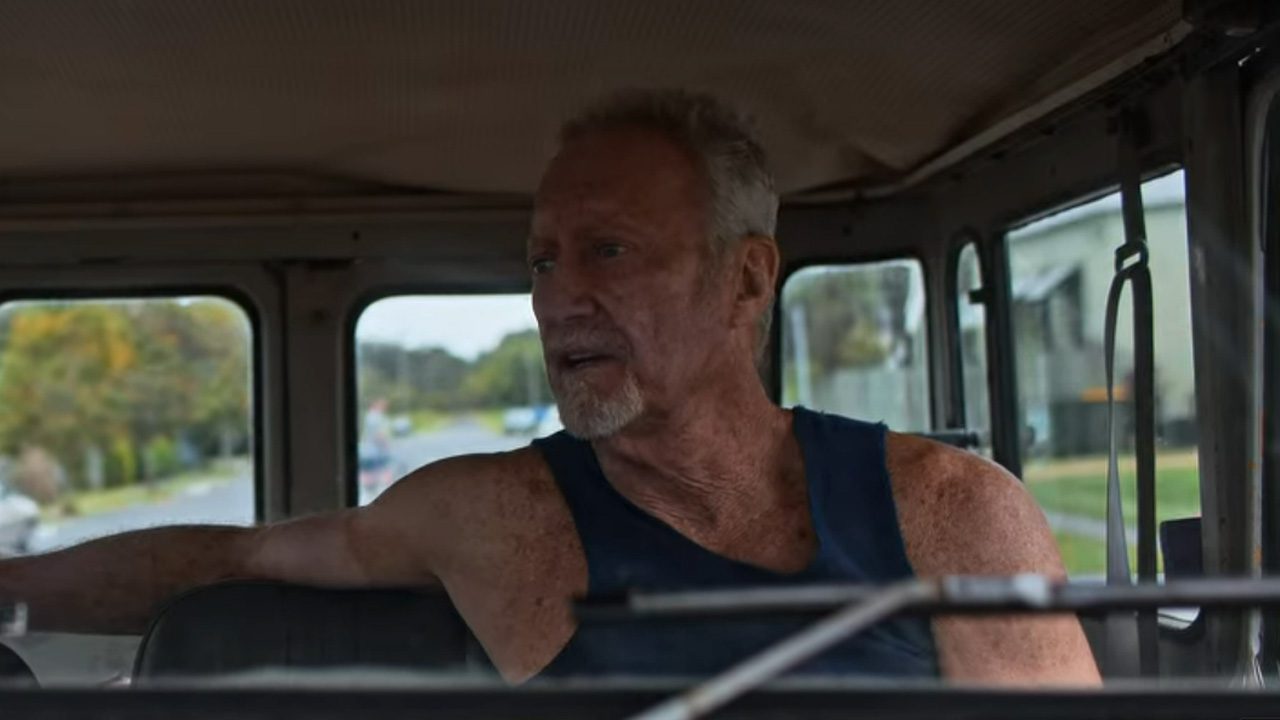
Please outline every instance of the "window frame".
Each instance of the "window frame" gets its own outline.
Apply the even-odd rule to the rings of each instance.
[[[1070,198],[1056,196],[1045,208],[1021,213],[1001,224],[990,239],[990,251],[994,260],[988,265],[984,253],[978,253],[984,269],[999,270],[999,283],[990,285],[996,296],[989,307],[1003,325],[988,346],[988,362],[999,356],[1002,368],[992,373],[993,384],[996,379],[1007,387],[1008,397],[1000,402],[1000,410],[1017,418],[1014,425],[997,432],[995,385],[990,386],[993,397],[993,443],[996,459],[1018,478],[1022,480],[1024,465],[1022,437],[1025,426],[1020,397],[1020,383],[1016,370],[1016,352],[1012,289],[1013,278],[1009,249],[1009,235],[1047,218],[1120,193],[1118,165],[1102,180]],[[1141,173],[1141,184],[1178,171],[1186,172],[1185,162],[1180,160],[1144,163]],[[991,279],[984,279],[984,287],[990,283]],[[993,349],[1001,355],[992,355]]]
[[[1083,195],[1075,202],[1056,203],[1050,211],[1040,212],[1005,226],[998,238],[998,244],[1004,254],[1006,265],[1004,288],[1009,294],[1008,311],[1010,316],[1009,359],[1014,358],[1018,349],[1013,334],[1012,269],[1008,262],[1010,255],[1009,235],[1056,214],[1084,206],[1110,196],[1118,197],[1121,191],[1119,184],[1109,183]],[[1183,162],[1172,163],[1146,164],[1141,174],[1141,185],[1179,172],[1187,173],[1188,169]],[[1196,641],[1202,628],[1198,624],[1192,628],[1177,630],[1161,627],[1161,636],[1185,643]],[[1195,334],[1191,334],[1193,362],[1193,389],[1198,397],[1202,387],[1199,379],[1201,370],[1195,357]],[[1012,398],[1017,408],[1020,428],[1024,422],[1020,386],[1014,384]],[[1183,215],[1187,222],[1188,242],[1191,231],[1189,218],[1191,210],[1189,194],[1183,198]],[[1189,241],[1182,249],[1187,256],[1189,274],[1195,272]],[[1202,470],[1197,481],[1202,500],[1206,489]],[[1203,450],[1204,434],[1198,433],[1195,447],[1198,454]],[[1144,216],[1154,209],[1150,203],[1144,203]],[[1022,447],[1019,433],[1017,450],[1021,461]],[[1081,315],[1082,327],[1087,326],[1088,316]],[[1153,280],[1158,291],[1161,281],[1157,275]],[[1195,312],[1195,301],[1192,296],[1190,311]],[[1157,443],[1156,458],[1160,453],[1160,447]],[[1017,368],[1012,366],[1008,370],[1013,373]],[[1157,499],[1160,488],[1157,484]],[[1188,275],[1187,283],[1193,279]],[[1020,471],[1018,478],[1024,479]]]
[[[982,305],[984,309],[984,321],[983,341],[985,346],[991,334],[985,319],[985,314],[990,312],[990,285],[984,261],[981,236],[976,230],[966,227],[953,234],[948,243],[945,267],[947,300],[944,304],[948,331],[951,340],[948,344],[947,367],[952,388],[951,399],[952,416],[948,418],[948,426],[973,431],[968,425],[968,407],[971,400],[967,395],[964,384],[964,359],[961,337],[959,296],[960,292],[958,276],[961,256],[966,248],[973,246],[982,284],[978,290],[979,298],[969,302]],[[995,419],[991,389],[992,385],[993,364],[988,352],[986,365],[988,413],[991,427],[983,429],[990,435],[994,433]]]
[[[1262,408],[1280,407],[1280,301],[1280,201],[1276,198],[1280,187],[1280,63],[1273,59],[1270,72],[1258,85],[1250,98],[1249,141],[1254,144],[1250,151],[1252,209],[1263,254],[1263,287]],[[1275,412],[1264,412],[1259,521],[1261,573],[1268,574],[1280,573],[1280,439],[1280,420]],[[1263,674],[1273,679],[1280,673],[1280,608],[1261,608],[1260,613],[1259,656]]]
[[[532,295],[531,283],[487,285],[401,282],[403,283],[382,284],[366,289],[348,306],[342,325],[342,349],[344,370],[341,396],[345,417],[342,452],[345,470],[341,479],[343,508],[359,508],[359,475],[358,452],[360,428],[360,409],[358,404],[359,378],[357,328],[360,319],[370,306],[383,300],[409,296],[454,296]]]
[[[213,282],[189,284],[167,283],[130,286],[113,283],[99,284],[69,285],[56,283],[0,288],[0,308],[14,302],[100,301],[159,300],[201,296],[217,298],[232,303],[244,314],[250,329],[249,341],[251,457],[253,479],[253,509],[249,524],[258,524],[266,518],[269,504],[267,472],[269,456],[266,451],[268,427],[265,400],[267,358],[265,351],[264,324],[261,311],[251,291],[237,285]]]

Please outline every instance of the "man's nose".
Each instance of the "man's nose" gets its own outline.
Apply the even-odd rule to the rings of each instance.
[[[535,279],[533,294],[533,307],[540,324],[554,324],[576,320],[589,316],[596,310],[596,290],[591,278],[573,261],[560,261],[552,271]]]

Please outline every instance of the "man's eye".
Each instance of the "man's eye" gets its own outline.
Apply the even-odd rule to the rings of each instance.
[[[626,249],[621,245],[612,243],[604,244],[597,247],[597,254],[603,258],[615,258],[625,253]]]
[[[530,262],[530,267],[533,274],[538,275],[546,274],[552,270],[554,266],[554,261],[546,258],[541,258],[539,259],[535,259]]]

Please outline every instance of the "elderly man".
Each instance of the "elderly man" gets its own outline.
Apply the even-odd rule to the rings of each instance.
[[[1041,513],[1017,481],[982,458],[856,421],[773,404],[760,384],[756,363],[779,276],[779,251],[773,237],[778,200],[759,145],[738,117],[711,98],[679,92],[624,93],[565,126],[560,147],[537,191],[528,252],[533,298],[551,382],[567,431],[510,453],[452,458],[420,469],[385,492],[373,506],[250,529],[173,527],[124,534],[49,555],[0,563],[0,597],[20,596],[31,604],[33,626],[81,631],[139,631],[159,604],[182,589],[229,578],[266,578],[329,586],[443,586],[504,677],[519,682],[542,672],[708,673],[784,635],[795,625],[783,620],[725,621],[694,625],[575,627],[570,599],[630,587],[724,587],[826,581],[885,582],[911,575],[1044,573],[1062,576],[1060,560]],[[1073,618],[958,618],[896,620],[839,647],[805,668],[812,671],[923,675],[1003,683],[1092,682],[1098,675],[1079,625]]]

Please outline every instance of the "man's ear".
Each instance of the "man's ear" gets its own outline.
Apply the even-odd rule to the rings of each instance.
[[[776,242],[772,237],[752,235],[741,240],[741,252],[740,275],[735,305],[739,315],[745,322],[755,325],[760,315],[773,302],[780,264],[780,253]]]

